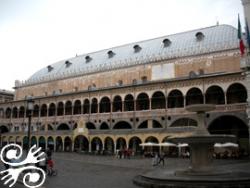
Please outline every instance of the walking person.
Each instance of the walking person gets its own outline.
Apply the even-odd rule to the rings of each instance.
[[[164,153],[161,153],[159,157],[159,161],[158,164],[161,164],[161,161],[164,167],[165,163],[164,157],[165,157]]]
[[[154,153],[154,155],[152,159],[152,164],[153,166],[157,166],[158,165],[159,157],[158,153]]]

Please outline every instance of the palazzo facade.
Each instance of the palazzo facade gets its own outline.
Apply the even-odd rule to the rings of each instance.
[[[28,143],[27,135],[28,119],[26,113],[27,97],[31,95],[35,102],[32,118],[31,144],[37,144],[44,148],[50,147],[56,151],[69,151],[80,150],[88,152],[101,151],[113,153],[118,149],[129,148],[136,152],[141,152],[140,143],[151,142],[162,143],[171,135],[192,133],[197,125],[196,115],[185,110],[186,105],[197,104],[216,104],[216,109],[206,114],[206,126],[211,134],[235,134],[240,150],[249,153],[249,140],[247,72],[244,68],[238,46],[237,29],[228,25],[218,25],[214,26],[185,32],[120,46],[67,59],[48,66],[35,73],[25,82],[15,81],[15,96],[13,101],[0,103],[0,120],[1,146],[10,143],[17,143],[26,148]]]

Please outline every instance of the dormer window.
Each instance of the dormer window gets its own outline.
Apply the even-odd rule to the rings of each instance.
[[[116,54],[114,52],[110,50],[110,51],[107,52],[109,58],[111,58]]]
[[[198,32],[194,35],[196,36],[196,40],[199,41],[203,40],[205,36],[202,32]]]
[[[138,45],[134,45],[133,49],[134,47],[134,53],[138,53],[142,48]]]
[[[66,68],[69,68],[67,67],[71,66],[72,63],[71,62],[67,60],[68,61],[65,61]]]
[[[53,69],[54,68],[50,65],[47,66],[48,72],[51,72]]]
[[[171,45],[171,41],[169,39],[165,39],[161,42],[163,42],[164,47],[167,47]]]
[[[88,54],[85,58],[87,64],[88,63],[92,60],[92,59]]]

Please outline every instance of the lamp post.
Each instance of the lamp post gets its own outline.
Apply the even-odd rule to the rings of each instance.
[[[28,138],[28,146],[27,150],[29,151],[30,147],[30,139],[31,129],[30,131],[31,127],[31,123],[32,113],[34,109],[34,99],[33,101],[32,97],[27,97],[27,107],[26,105],[27,109],[26,107],[27,111],[26,111],[28,118],[28,136],[27,134]]]

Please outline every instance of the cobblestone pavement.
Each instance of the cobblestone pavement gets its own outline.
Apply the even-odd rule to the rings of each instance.
[[[55,161],[55,166],[58,171],[58,175],[55,177],[47,177],[46,181],[43,187],[48,188],[101,188],[105,187],[110,188],[135,188],[136,186],[132,184],[132,179],[137,175],[148,171],[157,168],[176,169],[183,168],[187,168],[189,161],[188,159],[172,158],[167,158],[165,161],[166,163],[164,167],[162,166],[153,167],[151,164],[152,160],[147,158],[118,159],[112,156],[101,156],[89,155],[73,153],[55,153],[53,157]],[[229,168],[228,165],[229,163],[231,169],[241,169],[244,171],[249,171],[250,167],[250,160],[249,159],[245,160],[215,160],[214,163],[221,166],[221,168]],[[15,186],[15,188],[23,188],[20,184]],[[0,182],[0,188],[4,187]]]

